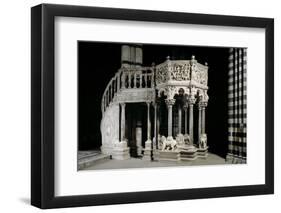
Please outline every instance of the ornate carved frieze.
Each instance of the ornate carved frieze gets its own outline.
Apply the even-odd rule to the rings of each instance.
[[[208,66],[203,65],[199,63],[195,60],[195,59],[194,55],[191,60],[168,60],[165,62],[156,66],[156,86],[159,85],[172,81],[174,82],[176,81],[178,82],[185,81],[187,82],[192,81],[202,85],[207,86],[208,76]]]
[[[190,72],[191,70],[191,66],[189,62],[190,61],[185,61],[181,62],[172,62],[171,76],[171,80],[180,81],[189,81],[191,78]]]
[[[192,80],[200,84],[206,85],[207,87],[208,75],[208,70],[207,66],[202,65],[198,63],[194,63],[192,66],[192,72],[191,76]]]
[[[155,91],[154,89],[150,89],[146,88],[148,89],[130,89],[124,90],[118,94],[117,93],[116,100],[118,102],[146,102],[148,101],[153,102],[155,99]]]
[[[163,63],[165,64],[162,64],[158,66],[157,65],[156,72],[156,84],[158,84],[165,83],[168,79],[168,63]]]

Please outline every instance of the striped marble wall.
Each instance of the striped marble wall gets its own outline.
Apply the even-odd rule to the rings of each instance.
[[[247,155],[247,119],[247,93],[246,91],[247,87],[246,82],[247,60],[247,48],[230,48],[229,55],[229,62],[228,95],[228,152],[226,160],[230,163],[246,163]]]

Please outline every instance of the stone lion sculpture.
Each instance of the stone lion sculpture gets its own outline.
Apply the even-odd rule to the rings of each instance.
[[[191,143],[190,136],[187,134],[185,134],[184,137],[184,141],[186,145],[190,145]]]
[[[173,152],[174,151],[177,145],[177,144],[176,140],[175,140],[171,138],[167,138],[167,140],[165,136],[162,136],[161,139],[162,147],[162,151],[166,150],[170,150],[170,148]]]
[[[203,149],[207,147],[207,135],[205,134],[201,134],[200,138],[199,147],[199,148],[203,148]]]
[[[184,136],[182,134],[178,134],[176,138],[176,140],[177,144],[181,146],[184,145],[185,145],[185,143]]]

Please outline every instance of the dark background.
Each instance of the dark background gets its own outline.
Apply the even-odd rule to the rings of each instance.
[[[101,99],[105,88],[110,80],[121,66],[121,43],[111,43],[89,42],[79,41],[78,44],[78,105],[78,140],[79,150],[99,149],[101,145],[101,140],[100,123],[102,115],[101,110]],[[199,63],[203,64],[207,61],[209,66],[208,81],[209,91],[208,89],[209,100],[206,112],[206,130],[208,137],[208,143],[210,151],[219,155],[225,157],[227,152],[228,136],[228,128],[227,119],[228,113],[227,109],[228,81],[228,48],[189,46],[159,45],[143,44],[143,61],[145,66],[149,66],[154,62],[158,64],[166,60],[166,56],[170,56],[171,60],[182,59],[189,60],[194,54]],[[196,134],[197,127],[193,130]]]

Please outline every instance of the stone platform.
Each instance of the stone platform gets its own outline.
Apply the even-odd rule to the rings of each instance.
[[[195,147],[195,146],[190,145],[188,146],[180,146],[175,150],[174,151],[168,150],[159,151],[159,155],[158,159],[160,160],[171,161],[193,161],[197,159],[198,158],[202,158],[206,159],[208,155],[208,147],[207,147],[204,149]]]
[[[87,168],[106,161],[109,160],[110,160],[110,155],[102,154],[100,151],[96,150],[92,150],[88,151],[78,151],[78,170],[86,169]]]
[[[179,159],[179,152],[177,151],[164,150],[162,151],[163,150],[159,151],[159,156],[158,158],[161,162],[161,160],[164,161],[178,161]]]
[[[135,158],[131,157],[130,159],[124,160],[115,160],[113,159],[105,161],[100,162],[84,169],[82,170],[95,170],[114,169],[118,169],[139,168],[166,167],[185,166],[189,166],[210,165],[226,165],[226,163],[225,159],[219,156],[212,153],[208,153],[207,159],[197,158],[196,160],[182,161],[172,161],[158,160],[152,161],[144,160],[141,158]]]

